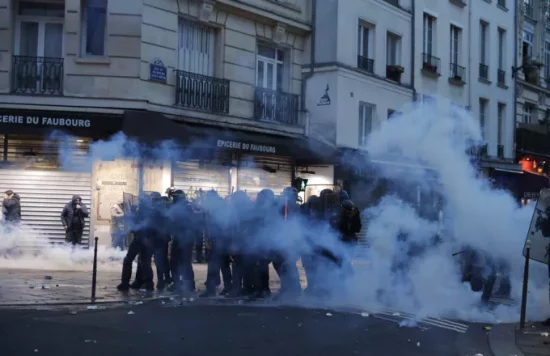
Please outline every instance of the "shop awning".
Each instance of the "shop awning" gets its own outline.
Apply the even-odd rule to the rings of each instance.
[[[176,145],[184,147],[188,150],[201,150],[208,149],[239,152],[252,154],[290,156],[297,160],[312,163],[325,163],[336,160],[338,156],[337,149],[319,141],[307,139],[306,137],[293,137],[278,135],[272,135],[241,130],[235,130],[207,125],[195,124],[173,120],[159,113],[144,111],[127,111],[125,115],[123,129],[124,134],[140,142],[148,144],[157,144],[163,141],[172,140]]]

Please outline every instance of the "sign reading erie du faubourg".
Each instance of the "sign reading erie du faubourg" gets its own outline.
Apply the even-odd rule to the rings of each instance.
[[[21,125],[25,125],[47,127],[82,127],[87,128],[91,127],[91,119],[79,119],[63,117],[54,117],[45,115],[43,116],[34,116],[12,115],[8,115],[0,113],[0,125],[4,124]]]

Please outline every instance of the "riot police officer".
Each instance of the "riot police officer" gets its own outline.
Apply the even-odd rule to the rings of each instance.
[[[170,288],[171,291],[178,289],[184,293],[191,293],[195,291],[194,273],[192,263],[192,256],[194,244],[194,239],[197,232],[194,216],[195,214],[192,207],[185,194],[182,190],[176,190],[171,193],[172,199],[172,204],[168,213],[168,220],[173,239],[172,238],[171,261],[171,269],[174,284]]]
[[[153,274],[151,263],[152,256],[154,249],[154,244],[153,237],[154,233],[151,228],[152,207],[150,198],[142,196],[138,207],[132,217],[130,227],[131,232],[134,234],[134,238],[129,247],[126,255],[123,261],[123,265],[121,278],[121,282],[117,287],[118,290],[124,292],[128,291],[130,287],[130,281],[132,273],[132,264],[135,258],[139,255],[138,270],[136,274],[136,279],[132,287],[138,290],[143,284],[148,291],[154,291]]]
[[[271,262],[272,246],[268,239],[272,234],[266,229],[269,225],[269,221],[275,213],[275,196],[273,191],[269,189],[264,189],[258,193],[255,204],[254,224],[254,229],[253,233],[255,241],[251,247],[256,259],[255,282],[255,298],[266,298],[270,296],[271,292],[269,284],[269,265]]]
[[[301,288],[298,270],[296,264],[300,252],[293,250],[294,246],[287,241],[277,241],[275,250],[272,257],[273,265],[281,281],[281,287],[279,297],[287,298],[296,298],[301,292]],[[298,204],[298,194],[296,189],[292,187],[288,187],[283,190],[278,202],[279,212],[282,215],[283,223],[287,223],[289,220],[300,217],[300,208]],[[280,236],[283,239],[287,236]]]
[[[152,224],[151,228],[154,240],[154,258],[157,274],[157,289],[162,290],[171,282],[170,273],[170,269],[168,257],[168,253],[170,240],[170,232],[168,228],[166,212],[168,208],[169,200],[167,197],[163,197],[157,192],[151,192],[152,208]]]

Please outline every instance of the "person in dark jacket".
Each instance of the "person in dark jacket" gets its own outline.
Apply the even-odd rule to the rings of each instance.
[[[230,208],[231,214],[229,223],[230,225],[230,252],[233,258],[233,267],[232,290],[230,294],[233,297],[238,297],[242,295],[249,296],[254,295],[255,283],[255,257],[253,249],[250,248],[250,226],[252,222],[251,216],[253,205],[246,193],[242,191],[237,191],[230,196]]]
[[[228,263],[229,253],[227,230],[228,221],[226,221],[228,204],[224,199],[219,196],[215,191],[211,190],[206,193],[203,206],[205,217],[205,239],[210,251],[210,256],[207,268],[206,291],[199,296],[202,298],[215,296],[220,277],[220,269],[222,272],[224,286],[222,294],[230,293],[232,284],[230,269],[223,268],[222,264]]]
[[[21,220],[21,209],[20,198],[18,194],[13,192],[11,189],[5,192],[3,203],[2,206],[2,210],[5,222],[9,224],[18,224]]]
[[[87,207],[83,204],[80,196],[74,195],[70,203],[65,206],[61,214],[61,221],[66,232],[66,242],[70,243],[74,246],[81,243],[85,224],[85,219],[88,218],[89,214]]]
[[[299,273],[296,264],[298,259],[293,257],[296,251],[290,251],[287,246],[283,247],[286,243],[285,240],[274,252],[272,257],[273,265],[281,281],[281,286],[279,294],[276,298],[294,298],[299,296],[301,292],[301,287],[299,277]],[[292,219],[299,218],[301,212],[298,203],[298,194],[296,189],[292,187],[288,187],[283,190],[278,202],[279,212],[282,216],[283,224]]]
[[[253,250],[257,257],[257,262],[255,274],[255,298],[266,298],[270,296],[271,292],[269,284],[269,265],[271,262],[272,247],[267,239],[271,234],[265,229],[269,225],[269,221],[275,213],[275,196],[273,191],[269,189],[264,189],[258,193],[256,200],[254,216],[255,221],[253,234],[255,239],[257,240]]]
[[[170,258],[173,283],[170,287],[170,291],[177,290],[184,293],[191,293],[195,291],[195,286],[194,273],[192,263],[192,258],[194,243],[194,239],[197,233],[194,216],[195,214],[192,207],[185,194],[182,190],[175,190],[172,195],[172,204],[168,212],[168,222],[173,239],[172,241],[171,258]]]
[[[142,197],[137,208],[131,217],[130,226],[130,231],[133,233],[134,237],[128,248],[127,253],[123,261],[121,278],[121,282],[117,287],[118,291],[125,292],[131,288],[135,289],[140,289],[144,284],[147,291],[154,291],[153,272],[151,264],[154,250],[154,229],[151,228],[152,224],[152,215],[153,209],[150,197]],[[139,256],[138,267],[135,281],[130,287],[130,281],[132,273],[132,263],[137,256]]]
[[[170,269],[168,255],[170,239],[170,233],[166,214],[168,207],[169,199],[166,197],[162,197],[159,192],[152,192],[151,195],[152,206],[150,231],[152,240],[154,245],[154,252],[153,252],[157,275],[157,289],[162,290],[171,283]]]

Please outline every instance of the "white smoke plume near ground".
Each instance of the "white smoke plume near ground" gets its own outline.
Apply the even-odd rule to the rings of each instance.
[[[486,180],[476,177],[475,170],[466,152],[470,142],[481,142],[481,133],[478,121],[467,112],[456,108],[449,110],[450,103],[444,99],[437,99],[435,103],[408,107],[402,115],[386,121],[370,135],[367,148],[371,159],[384,158],[391,154],[392,159],[415,163],[433,168],[439,181],[439,186],[430,187],[443,195],[445,203],[443,210],[444,219],[443,242],[436,246],[429,247],[422,257],[409,260],[409,266],[403,276],[396,276],[390,271],[395,258],[406,258],[404,250],[399,250],[398,233],[405,232],[409,241],[428,242],[438,229],[437,224],[421,219],[410,205],[395,196],[385,197],[378,205],[367,209],[367,237],[370,247],[368,253],[371,264],[370,268],[357,272],[350,284],[351,298],[354,303],[374,307],[390,306],[423,316],[459,318],[463,320],[518,322],[524,261],[522,251],[534,206],[520,208],[509,193],[490,188]],[[512,296],[518,303],[514,306],[499,306],[490,312],[479,306],[481,292],[472,292],[469,283],[461,283],[461,272],[455,254],[465,245],[490,253],[493,258],[504,260],[511,268]],[[548,273],[546,266],[532,261],[528,305],[528,318],[540,320],[549,316]],[[380,170],[379,175],[405,187],[413,187],[418,184],[426,186],[429,174],[404,174],[390,169]],[[380,297],[380,290],[385,290],[384,297]],[[407,241],[405,248],[411,247]]]
[[[78,247],[74,249],[68,245],[51,245],[47,237],[23,224],[19,228],[7,229],[5,227],[0,228],[0,269],[21,269],[36,270],[59,271],[91,271],[93,263],[93,249],[85,249]],[[98,271],[120,271],[121,261],[126,253],[104,246],[98,246]]]

